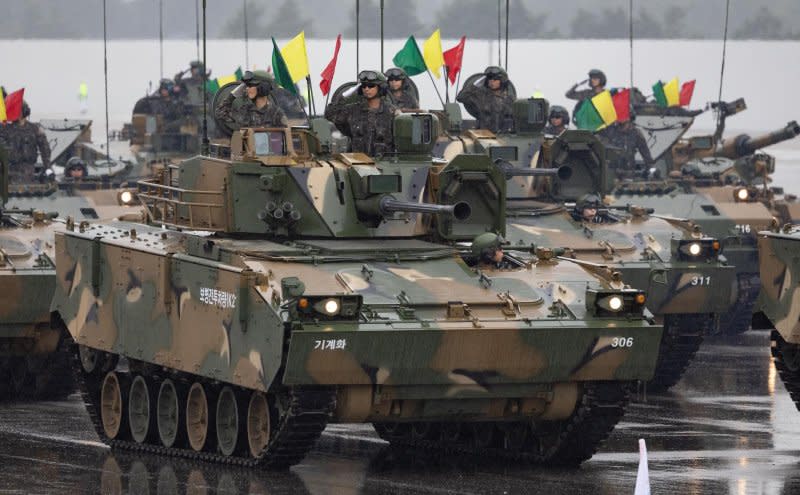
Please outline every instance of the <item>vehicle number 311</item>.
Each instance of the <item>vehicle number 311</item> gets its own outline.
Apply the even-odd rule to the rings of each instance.
[[[634,344],[634,337],[612,337],[611,348],[631,348]]]

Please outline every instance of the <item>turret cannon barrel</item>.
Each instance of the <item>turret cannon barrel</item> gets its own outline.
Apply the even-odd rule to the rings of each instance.
[[[469,204],[465,202],[461,202],[451,205],[444,205],[425,203],[408,202],[395,199],[392,195],[387,194],[356,201],[356,206],[360,213],[370,216],[379,217],[385,217],[397,212],[423,213],[452,216],[458,220],[467,220],[471,215],[471,208]]]
[[[749,155],[764,147],[794,138],[800,134],[800,125],[795,121],[791,121],[782,128],[769,133],[754,137],[744,134],[739,135],[732,139],[728,139],[720,146],[715,154],[719,156],[735,159]]]
[[[564,181],[569,180],[572,175],[572,168],[568,166],[563,166],[556,168],[527,168],[515,167],[510,163],[504,160],[496,160],[497,166],[501,169],[507,180],[516,177],[557,177]]]

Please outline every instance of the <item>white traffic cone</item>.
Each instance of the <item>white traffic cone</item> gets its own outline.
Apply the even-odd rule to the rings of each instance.
[[[639,450],[640,456],[637,476],[634,495],[650,495],[650,489],[649,474],[647,452],[646,444],[644,439],[639,439]]]

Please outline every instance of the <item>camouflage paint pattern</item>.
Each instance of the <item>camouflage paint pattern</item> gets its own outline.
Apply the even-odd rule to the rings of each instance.
[[[760,270],[762,286],[758,304],[760,309],[787,343],[796,345],[800,343],[800,229],[796,227],[778,232],[760,232],[758,242],[760,257]]]

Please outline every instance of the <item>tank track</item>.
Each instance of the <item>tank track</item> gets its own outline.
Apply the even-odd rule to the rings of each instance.
[[[725,313],[720,316],[720,330],[722,334],[733,335],[744,333],[750,328],[755,305],[761,286],[760,277],[758,273],[740,273],[737,278],[738,295],[734,305],[731,310]]]
[[[138,443],[132,440],[111,439],[105,434],[100,415],[100,387],[104,375],[86,373],[81,366],[77,345],[72,342],[71,351],[73,372],[78,382],[80,394],[95,430],[102,441],[114,449],[183,458],[188,460],[245,467],[265,467],[271,469],[285,469],[299,462],[311,450],[324,429],[335,407],[336,396],[335,391],[325,388],[291,388],[286,410],[266,448],[257,457],[227,456],[215,452],[197,451],[188,448],[168,447],[152,443]],[[172,378],[185,383],[201,377],[173,371]],[[121,375],[130,373],[117,371]]]
[[[800,346],[788,343],[783,339],[778,331],[773,329],[771,332],[771,353],[776,369],[798,410],[800,410],[800,368],[798,360],[800,356]],[[788,356],[786,351],[791,351],[792,355]]]
[[[501,422],[419,423],[373,423],[380,437],[396,447],[422,448],[427,450],[450,452],[504,460],[518,461],[557,466],[576,466],[593,456],[601,443],[605,440],[622,417],[629,399],[633,384],[628,382],[585,382],[574,412],[566,420],[537,422],[533,420]],[[478,435],[485,435],[489,431],[490,441],[478,440]]]
[[[705,335],[711,334],[714,324],[713,315],[703,314],[694,314],[672,315],[665,315],[664,327],[654,377],[647,384],[648,391],[657,392],[665,392],[679,381],[699,349]]]

